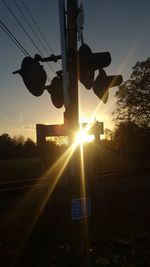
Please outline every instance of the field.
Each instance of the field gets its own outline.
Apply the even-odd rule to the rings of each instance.
[[[30,158],[28,159],[22,159],[6,160],[0,161],[0,183],[14,180],[18,179],[22,179],[35,178],[39,176],[42,168],[42,164],[40,158]]]
[[[92,176],[93,187],[87,190],[87,195],[91,200],[91,216],[88,220],[88,232],[80,231],[83,226],[84,221],[72,221],[70,209],[73,192],[71,188],[65,188],[58,184],[52,196],[44,207],[44,200],[48,190],[48,185],[42,188],[31,189],[14,192],[1,193],[0,198],[0,252],[1,266],[11,266],[26,267],[34,266],[38,267],[53,266],[57,260],[57,266],[63,266],[64,257],[60,256],[57,248],[65,242],[71,243],[74,237],[73,244],[78,243],[80,238],[82,242],[83,235],[88,237],[90,256],[92,266],[137,267],[135,266],[146,267],[150,266],[150,199],[149,195],[150,189],[149,173],[132,175],[130,173],[123,177],[115,177],[111,179],[98,180]],[[42,167],[40,159],[23,159],[25,160],[5,161],[0,163],[1,182],[11,179],[17,179],[39,177]],[[127,159],[122,162],[120,159],[113,162],[109,161],[109,168],[123,169],[136,167],[136,164]],[[59,257],[62,263],[58,262]],[[41,213],[38,212],[41,208]]]

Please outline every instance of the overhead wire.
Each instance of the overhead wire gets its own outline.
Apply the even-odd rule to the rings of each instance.
[[[14,2],[17,8],[21,14],[28,25],[36,37],[38,41],[43,48],[47,54],[49,53],[38,36],[34,29],[28,20],[19,6],[16,1],[17,0],[14,0]],[[47,64],[52,71],[55,72],[55,71],[49,63],[48,61]]]
[[[27,56],[31,57],[29,53],[28,52],[16,38],[14,35],[2,21],[0,19],[0,27],[5,33],[13,42],[19,49],[24,55],[25,56]],[[47,76],[47,81],[48,79],[51,84],[51,79]]]
[[[21,0],[21,1],[23,5],[30,17],[32,21],[36,26],[39,32],[46,43],[49,48],[54,55],[54,52],[52,48],[46,38],[39,26],[35,19],[34,20],[33,16],[28,7],[25,3],[24,0]]]
[[[43,33],[40,27],[33,16],[28,7],[27,4],[25,4],[24,0],[21,0],[22,3],[26,11],[30,17],[32,21],[38,30],[43,39],[49,48],[53,55],[54,53],[55,55],[53,48],[52,47],[47,40],[47,39]]]
[[[46,49],[44,45],[40,39],[38,35],[28,20],[19,6],[16,1],[17,0],[14,0],[14,2],[17,8],[21,14],[28,25],[34,34],[36,38],[47,54],[48,54],[48,50]]]
[[[40,2],[44,12],[48,20],[52,27],[51,27],[53,30],[53,32],[57,40],[59,39],[59,38],[56,33],[57,32],[56,29],[55,25],[51,17],[51,16],[46,7],[44,1],[41,0]]]
[[[13,33],[9,30],[5,24],[0,20],[0,26],[1,28],[5,33],[14,43],[22,52],[25,56],[30,56],[30,54],[28,52],[16,38]]]
[[[28,33],[24,27],[16,16],[12,10],[7,4],[5,0],[2,0],[5,5],[11,14],[15,19],[18,24],[29,39],[31,42],[35,47],[41,56],[43,57],[41,50],[39,49],[35,43],[32,38]],[[55,74],[55,71],[50,64],[50,67],[53,73],[54,72]]]
[[[7,4],[5,0],[2,0],[5,5],[13,17],[14,17],[18,24],[27,36],[35,47],[40,54],[41,55],[42,54],[40,50],[35,43],[28,33],[19,20],[12,10]]]
[[[44,12],[46,15],[49,21],[52,26],[52,28],[54,31],[54,33],[57,39],[58,36],[56,36],[56,29],[53,21],[50,14],[47,9],[45,5],[44,1],[41,0],[40,3],[41,1],[41,5],[43,8]]]

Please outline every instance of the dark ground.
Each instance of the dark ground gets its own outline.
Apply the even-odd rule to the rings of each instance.
[[[112,266],[123,267],[128,266],[136,267],[134,266],[146,267],[150,266],[150,183],[149,174],[134,175],[128,174],[124,177],[114,177],[111,179],[98,180],[96,177],[92,177],[92,181],[93,187],[88,188],[87,197],[91,198],[91,216],[88,220],[88,235],[90,254],[90,258],[92,262],[92,266]],[[65,242],[69,243],[78,244],[83,241],[83,233],[79,232],[84,221],[71,221],[71,202],[73,195],[72,189],[61,186],[57,187],[45,208],[41,208],[40,216],[38,218],[37,214],[44,201],[43,201],[49,190],[47,185],[46,187],[6,193],[0,193],[0,266],[5,267],[13,266],[22,267],[39,267],[54,266],[60,256],[58,256],[58,247]],[[61,266],[74,266],[73,263],[67,265],[62,262]]]

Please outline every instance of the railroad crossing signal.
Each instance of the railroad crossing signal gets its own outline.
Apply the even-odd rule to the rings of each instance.
[[[78,51],[78,62],[79,72],[78,78],[83,85],[89,90],[93,87],[94,93],[105,103],[107,102],[109,94],[109,88],[120,85],[122,82],[122,75],[117,75],[107,76],[106,72],[102,69],[108,66],[111,62],[111,57],[109,52],[92,53],[92,52],[89,46],[85,44],[82,44]],[[25,85],[32,95],[37,96],[41,96],[45,89],[49,92],[51,96],[52,102],[56,108],[61,108],[64,104],[63,77],[62,71],[58,71],[56,76],[52,79],[50,86],[45,86],[46,81],[47,77],[46,73],[42,65],[40,65],[39,61],[45,61],[36,55],[35,58],[27,57],[24,58],[21,65],[21,69],[14,72],[14,74],[19,73],[23,80]],[[95,71],[99,69],[99,73],[97,77],[94,82]]]
[[[44,71],[43,67],[37,60],[30,57],[25,57],[22,62],[21,67],[21,69],[14,72],[12,73],[15,74],[17,73],[20,74],[23,80],[26,87],[30,92],[32,94],[37,97],[42,95],[43,94],[46,81],[47,77],[45,70]]]
[[[83,44],[79,49],[78,53],[79,65],[79,77],[78,77],[81,82],[86,88],[87,89],[91,89],[93,85],[94,81],[94,74],[95,70],[106,67],[111,63],[111,57],[109,52],[96,53],[92,53],[92,52],[89,46],[85,44]]]
[[[51,96],[52,103],[53,103],[56,108],[61,108],[64,104],[63,86],[63,81],[62,72],[57,72],[58,75],[52,79],[54,80],[51,81],[51,85],[47,86],[47,90]]]
[[[112,87],[120,85],[122,82],[122,76],[120,75],[107,76],[105,71],[102,69],[108,66],[111,62],[111,57],[109,52],[93,53],[92,52],[89,46],[85,44],[83,44],[79,49],[78,53],[79,63],[79,77],[78,77],[80,81],[88,90],[92,88],[93,86],[93,90],[96,95],[105,103],[107,102],[109,93],[108,89]],[[96,70],[99,70],[99,74],[95,80],[94,82],[94,75]]]
[[[102,103],[106,103],[108,99],[109,93],[109,88],[120,85],[122,82],[122,77],[121,75],[117,75],[107,76],[105,71],[102,69],[100,69],[97,77],[94,82],[93,86],[93,90],[96,95],[104,102]]]
[[[84,19],[83,4],[81,4],[75,19],[74,23],[76,23],[78,35],[79,39],[82,39],[81,45],[76,53],[77,54],[70,53],[69,47],[69,43],[68,38],[70,41],[70,37],[66,38],[66,32],[67,30],[66,25],[65,4],[65,0],[59,0],[60,12],[61,43],[62,51],[62,56],[56,56],[52,55],[48,58],[41,58],[41,56],[37,55],[33,58],[29,57],[25,57],[22,62],[20,70],[13,72],[14,74],[18,72],[21,76],[27,89],[35,96],[41,96],[46,89],[51,96],[52,102],[56,108],[60,108],[64,105],[66,109],[66,114],[70,114],[70,109],[73,113],[78,113],[78,106],[76,98],[78,98],[78,92],[73,87],[69,85],[69,74],[70,62],[74,63],[77,55],[78,61],[78,77],[76,77],[76,73],[74,73],[74,77],[80,81],[88,90],[92,88],[95,94],[105,103],[107,102],[109,94],[109,90],[111,87],[118,86],[122,83],[122,75],[116,75],[108,76],[104,70],[111,62],[111,56],[109,52],[103,52],[93,53],[91,49],[87,44],[83,43],[83,29]],[[57,72],[57,76],[54,77],[50,85],[46,86],[45,85],[47,77],[46,73],[39,61],[45,62],[50,61],[56,61],[62,57],[62,65],[63,69],[61,71]],[[99,73],[95,80],[95,71],[99,70]],[[76,35],[75,30],[72,30],[72,38]],[[71,24],[72,17],[70,16],[68,20],[68,26],[70,22]],[[72,76],[73,78],[73,72],[75,68],[71,68]],[[72,47],[73,39],[70,43]],[[76,37],[73,41],[76,42]],[[70,49],[73,49],[71,46]]]

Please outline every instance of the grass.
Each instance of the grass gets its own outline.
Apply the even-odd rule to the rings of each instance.
[[[3,182],[20,179],[37,178],[35,177],[39,176],[41,171],[42,165],[40,158],[30,158],[26,159],[26,158],[24,159],[20,159],[6,160],[0,161],[0,183]]]
[[[114,156],[110,159],[108,158],[102,159],[102,168],[105,170],[119,170],[117,169],[124,170],[136,169],[143,168],[149,168],[149,161],[147,160],[145,161],[140,159],[136,160],[131,158],[125,157],[115,158]]]
[[[14,180],[34,178],[39,177],[42,171],[42,162],[40,158],[22,158],[24,159],[19,159],[1,160],[0,163],[0,183]],[[107,152],[108,151],[103,151],[103,155],[98,156],[96,160],[101,168],[104,170],[119,170],[117,169],[123,170],[130,169],[145,168],[149,167],[149,163],[148,159],[147,161],[141,159],[137,160],[130,158],[126,156],[121,157],[117,155],[117,157],[113,152],[112,154]],[[91,160],[90,163],[93,167],[94,166]]]

